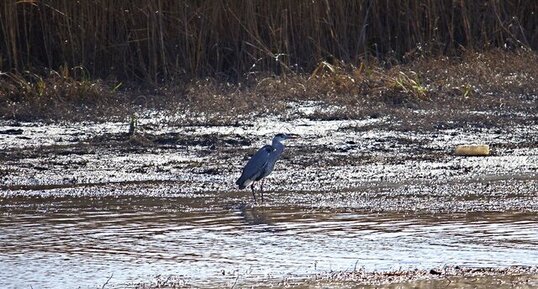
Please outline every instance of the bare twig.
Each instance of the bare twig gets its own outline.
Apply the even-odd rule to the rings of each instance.
[[[113,276],[113,272],[109,278],[108,276],[108,278],[104,284],[102,285],[101,289],[104,289],[105,287],[109,282]]]
[[[240,276],[239,272],[233,284],[230,288],[233,289],[236,285]]]

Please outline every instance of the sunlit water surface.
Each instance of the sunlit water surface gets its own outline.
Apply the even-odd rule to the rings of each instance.
[[[447,265],[487,266],[538,265],[538,218],[537,214],[516,212],[458,213],[452,214],[372,213],[350,210],[315,209],[306,207],[274,207],[270,202],[260,206],[225,200],[212,204],[205,198],[159,198],[129,196],[113,197],[44,197],[18,196],[2,200],[2,212],[0,220],[0,282],[2,288],[99,288],[106,283],[106,288],[130,287],[140,282],[150,282],[158,276],[174,276],[186,285],[203,286],[230,286],[235,283],[244,285],[306,277],[316,273],[359,269],[370,270],[387,270],[413,268],[429,268]]]

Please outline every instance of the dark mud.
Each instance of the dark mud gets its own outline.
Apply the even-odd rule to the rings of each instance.
[[[136,133],[130,136],[128,123],[76,123],[56,124],[0,122],[0,243],[0,282],[10,288],[54,288],[59,286],[93,288],[155,287],[161,283],[170,287],[236,287],[272,285],[324,288],[331,287],[375,286],[376,282],[412,282],[397,288],[439,286],[448,282],[465,288],[466,284],[519,284],[517,288],[530,288],[535,284],[538,255],[538,125],[535,115],[506,111],[500,117],[496,111],[466,112],[470,117],[443,121],[445,115],[418,110],[404,112],[405,118],[377,115],[359,119],[319,118],[325,108],[306,103],[282,117],[245,118],[227,125],[203,125],[204,119],[183,121],[186,116],[163,116],[155,112],[140,116]],[[293,132],[301,138],[290,143],[282,159],[266,183],[266,203],[254,205],[249,192],[236,190],[234,183],[249,155],[279,132]],[[456,144],[485,143],[493,149],[489,157],[462,157],[452,154]],[[513,120],[495,125],[498,119]]]
[[[448,266],[440,268],[434,268],[427,270],[412,270],[410,271],[402,270],[383,272],[367,272],[363,270],[357,270],[350,272],[340,272],[331,274],[319,275],[312,277],[313,280],[303,282],[296,284],[287,284],[287,286],[294,288],[324,288],[328,287],[349,288],[389,288],[485,288],[493,287],[498,288],[535,288],[538,284],[538,267],[513,266],[501,269],[497,268],[472,268],[457,266]]]

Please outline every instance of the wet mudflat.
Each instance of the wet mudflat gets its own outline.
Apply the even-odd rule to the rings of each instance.
[[[124,123],[49,124],[4,122],[0,125],[1,155],[0,282],[7,288],[102,288],[129,288],[158,286],[231,287],[282,285],[313,287],[329,284],[344,287],[374,279],[377,283],[390,281],[392,273],[378,280],[373,272],[424,272],[427,277],[448,266],[502,270],[482,280],[487,283],[503,282],[513,266],[525,266],[514,282],[523,289],[535,285],[538,261],[538,124],[532,116],[509,116],[522,121],[502,126],[474,127],[453,125],[430,130],[395,128],[393,120],[384,117],[320,120],[304,117],[277,118],[269,117],[226,125],[207,126],[160,118],[153,114],[140,118],[139,135],[127,136],[128,125]],[[302,138],[290,144],[266,186],[266,203],[253,205],[249,191],[238,191],[233,185],[247,156],[281,131],[299,134]],[[455,144],[486,143],[492,147],[493,155],[486,157],[456,157],[452,152]],[[422,277],[408,278],[409,286],[427,286],[444,280],[421,281]],[[464,284],[471,279],[457,279]],[[360,273],[364,280],[355,278]]]

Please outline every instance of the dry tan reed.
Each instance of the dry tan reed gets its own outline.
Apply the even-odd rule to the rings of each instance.
[[[493,0],[471,1],[406,0],[396,1],[366,0],[362,1],[340,0],[235,0],[231,1],[221,0],[156,0],[152,1],[132,0],[2,0],[0,4],[0,71],[18,73],[28,70],[39,73],[48,69],[57,70],[67,66],[75,77],[85,77],[83,71],[95,78],[118,78],[153,83],[165,80],[211,76],[239,79],[261,72],[284,74],[297,71],[311,72],[323,61],[333,65],[342,62],[357,65],[369,57],[389,62],[413,59],[422,55],[457,54],[464,50],[478,50],[496,47],[537,49],[538,45],[538,0]]]

